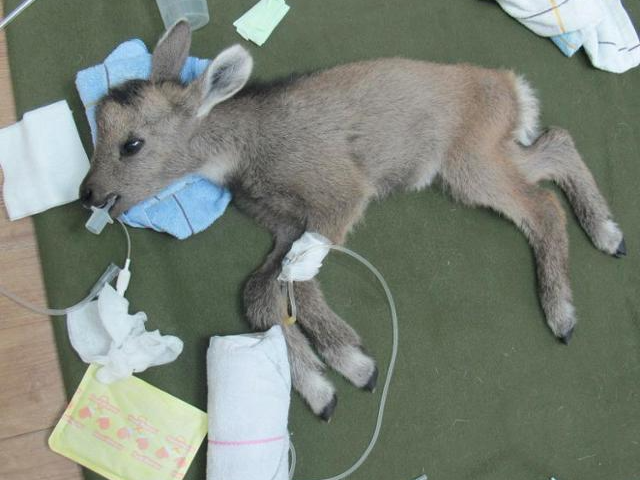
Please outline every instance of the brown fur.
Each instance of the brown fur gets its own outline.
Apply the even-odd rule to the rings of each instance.
[[[551,128],[536,139],[537,102],[525,80],[508,71],[490,70],[467,65],[442,65],[404,59],[387,59],[343,65],[271,86],[242,88],[252,67],[249,54],[238,46],[224,51],[198,80],[186,87],[176,81],[189,48],[190,32],[187,23],[179,23],[161,39],[154,53],[152,81],[124,84],[102,100],[98,113],[98,140],[92,165],[81,191],[87,203],[100,204],[116,194],[115,216],[186,173],[198,172],[233,190],[235,202],[274,234],[274,248],[263,265],[248,279],[244,296],[249,322],[258,330],[280,323],[286,315],[286,301],[277,278],[282,260],[293,242],[305,231],[316,231],[340,245],[371,201],[399,190],[422,189],[436,177],[452,196],[466,205],[490,208],[512,220],[528,238],[536,257],[540,298],[550,329],[567,342],[575,323],[568,272],[568,246],[564,213],[553,193],[536,185],[542,179],[554,180],[565,190],[581,223],[597,247],[610,254],[623,254],[622,234],[567,132]],[[359,335],[328,307],[315,281],[296,284],[300,323],[285,328],[294,384],[316,414],[328,419],[335,406],[334,386],[322,375],[323,364],[311,347],[330,365],[359,387],[373,388],[376,374],[375,362],[362,351]],[[145,140],[144,148],[134,156],[123,158],[119,148],[131,136]]]

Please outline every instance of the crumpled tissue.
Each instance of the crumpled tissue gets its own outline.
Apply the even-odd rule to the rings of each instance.
[[[183,343],[178,337],[160,334],[158,330],[148,332],[145,327],[147,316],[143,311],[132,315],[128,313],[129,302],[107,283],[99,294],[98,299],[67,315],[67,326],[71,344],[84,362],[98,364],[102,366],[97,372],[97,378],[100,382],[109,383],[128,377],[135,372],[141,372],[150,367],[166,364],[175,360],[183,350]]]

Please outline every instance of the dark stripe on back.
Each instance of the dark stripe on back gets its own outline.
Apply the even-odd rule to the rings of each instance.
[[[235,96],[236,98],[250,96],[261,96],[269,93],[273,93],[279,90],[284,90],[295,83],[302,78],[308,76],[308,74],[293,73],[284,77],[278,78],[268,81],[254,81],[248,84]]]
[[[104,100],[111,100],[121,105],[126,106],[134,104],[138,98],[140,98],[142,92],[146,86],[151,83],[147,80],[134,79],[125,82],[115,87],[110,88]]]

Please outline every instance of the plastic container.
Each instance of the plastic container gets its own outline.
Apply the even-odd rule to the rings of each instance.
[[[209,14],[207,0],[156,0],[165,28],[168,28],[182,18],[186,18],[189,22],[193,30],[199,29],[209,22]]]
[[[109,213],[116,201],[116,197],[113,197],[108,200],[105,206],[100,208],[91,205],[92,214],[84,226],[92,233],[99,235],[102,231],[107,223],[112,224],[113,220]]]

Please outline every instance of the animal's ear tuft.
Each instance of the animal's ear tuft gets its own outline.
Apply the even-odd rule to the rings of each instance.
[[[235,45],[220,53],[210,64],[199,80],[199,84],[201,92],[201,102],[197,114],[199,116],[206,116],[215,105],[231,97],[239,91],[245,85],[251,74],[253,66],[253,61],[251,56],[248,51],[239,45]]]
[[[188,55],[191,42],[191,27],[186,19],[181,19],[168,29],[158,42],[154,50],[152,58],[152,68],[150,80],[154,83],[170,80],[175,81],[180,81],[180,74]]]

